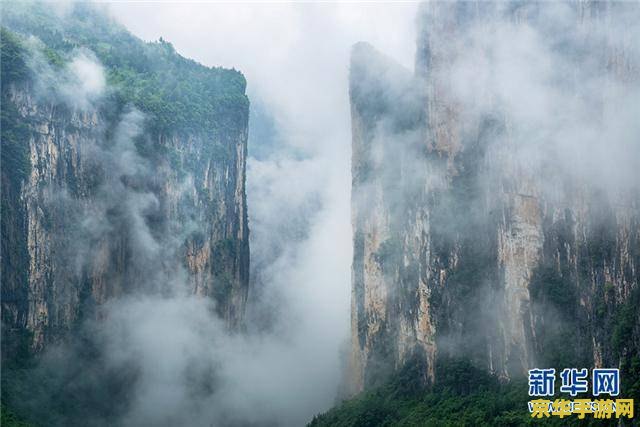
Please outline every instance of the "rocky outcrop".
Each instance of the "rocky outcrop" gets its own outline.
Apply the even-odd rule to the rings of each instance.
[[[62,92],[43,92],[41,77],[30,67],[29,48],[20,47],[14,35],[7,39],[3,30],[3,63],[8,43],[15,43],[15,59],[3,66],[2,85],[3,135],[2,172],[2,302],[3,356],[15,357],[21,349],[38,352],[51,342],[65,337],[86,319],[100,319],[103,304],[124,295],[187,293],[214,299],[217,311],[231,329],[241,327],[249,283],[249,251],[245,180],[247,148],[248,104],[222,106],[209,116],[217,131],[208,133],[204,126],[188,129],[155,126],[153,114],[113,100],[117,90],[108,87],[103,94],[84,103],[62,96]],[[66,79],[55,80],[62,71],[50,70],[57,88],[66,84]],[[220,70],[203,68],[213,76]],[[244,85],[238,95],[244,98]]]
[[[353,393],[376,384],[409,363],[418,366],[423,384],[435,383],[450,359],[463,358],[501,378],[510,379],[535,366],[627,366],[639,347],[640,319],[628,309],[638,301],[640,237],[638,175],[632,171],[630,156],[637,156],[637,147],[628,146],[627,156],[615,157],[616,148],[638,138],[612,128],[634,130],[632,123],[615,116],[638,89],[638,54],[626,34],[637,30],[638,6],[597,2],[537,3],[467,2],[428,2],[421,7],[415,72],[406,71],[365,44],[353,47],[350,81],[353,158],[352,214],[354,250],[352,278],[352,356],[349,382]],[[617,164],[612,168],[593,156],[605,139],[612,147],[601,155]]]

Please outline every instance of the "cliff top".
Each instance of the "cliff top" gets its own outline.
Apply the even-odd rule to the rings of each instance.
[[[30,35],[35,35],[44,45],[43,52],[52,66],[62,67],[80,49],[90,50],[104,67],[107,81],[116,90],[114,95],[120,105],[131,104],[149,115],[156,131],[196,131],[215,132],[220,123],[245,123],[248,116],[248,99],[245,93],[246,80],[238,70],[205,66],[178,54],[170,43],[162,39],[156,42],[145,42],[131,34],[122,26],[94,6],[79,3],[73,4],[62,14],[53,10],[53,6],[35,3],[13,3],[11,8],[3,9],[2,25],[18,35],[18,39],[26,41]]]
[[[415,78],[412,72],[396,62],[391,58],[381,53],[369,44],[365,42],[360,42],[352,46],[349,81],[351,103],[361,116],[374,122],[388,115],[392,122],[392,126],[397,130],[414,128],[422,118],[424,110],[423,99],[420,90],[416,90]]]

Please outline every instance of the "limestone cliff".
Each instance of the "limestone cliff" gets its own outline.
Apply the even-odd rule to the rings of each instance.
[[[112,298],[139,293],[184,292],[214,299],[217,311],[232,329],[241,326],[248,290],[249,254],[245,183],[248,112],[244,78],[238,71],[205,67],[179,56],[167,42],[145,44],[112,22],[81,6],[63,21],[29,12],[3,15],[3,23],[12,29],[2,31],[2,357],[14,357],[22,351],[38,352],[52,342],[63,338],[86,319],[100,319],[102,306]]]
[[[354,252],[352,276],[352,356],[349,382],[353,392],[371,386],[409,363],[417,367],[423,383],[434,383],[452,359],[462,358],[506,380],[535,367],[619,366],[629,370],[640,347],[640,318],[631,310],[639,299],[640,223],[638,176],[632,165],[637,156],[637,136],[633,121],[623,119],[631,94],[638,94],[638,53],[628,36],[637,32],[638,5],[601,2],[532,3],[472,2],[427,2],[420,9],[415,73],[403,69],[365,44],[355,45],[352,55],[350,82],[352,125],[352,212]],[[615,149],[626,146],[626,153],[616,158]]]

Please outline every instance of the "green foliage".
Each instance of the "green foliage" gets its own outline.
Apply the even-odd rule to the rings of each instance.
[[[43,48],[43,52],[46,58],[49,63],[50,64],[60,69],[63,65],[64,67],[65,62],[64,58],[56,51],[55,50],[48,47]]]
[[[51,346],[49,351],[20,364],[2,364],[2,403],[23,420],[35,425],[48,426],[75,426],[118,425],[116,421],[122,416],[131,400],[131,387],[137,377],[137,368],[132,365],[113,367],[108,366],[98,346],[91,342],[93,332],[89,329],[79,329],[70,339],[60,343],[61,347]],[[68,354],[74,355],[71,359]]]
[[[9,175],[10,183],[18,190],[21,182],[29,176],[31,169],[31,165],[29,155],[29,147],[28,142],[30,134],[28,126],[20,116],[14,104],[8,99],[3,96],[2,107],[0,113],[1,127],[0,129],[2,145],[1,157],[3,173]],[[1,78],[4,79],[4,72]]]
[[[532,284],[532,293],[538,295],[548,303],[569,315],[574,316],[576,308],[577,295],[575,285],[565,277],[561,276],[557,269],[552,264],[547,264],[540,267],[536,272],[536,277]]]
[[[419,376],[416,363],[410,363],[398,372],[396,376],[383,385],[360,394],[323,414],[314,417],[309,427],[427,426],[509,426],[538,425],[611,426],[618,425],[618,419],[602,420],[591,417],[581,420],[574,416],[562,419],[554,416],[542,420],[531,418],[527,404],[532,398],[528,396],[528,384],[523,378],[506,383],[476,367],[467,358],[439,356],[436,365],[436,383],[429,387],[420,386],[416,380]],[[622,385],[622,396],[638,399],[640,390],[640,358],[634,355],[621,367]]]
[[[24,59],[24,54],[25,50],[19,38],[4,28],[0,28],[0,46],[1,60],[0,64],[2,77],[1,82],[3,87],[9,83],[17,81],[21,81],[28,76],[28,68]]]
[[[632,355],[632,356],[625,358],[621,364],[620,370],[621,380],[621,397],[634,399],[636,415],[640,409],[640,355]]]
[[[231,238],[227,238],[216,242],[213,248],[213,257],[216,261],[213,267],[213,273],[215,277],[215,284],[213,290],[213,295],[216,301],[220,304],[225,304],[228,300],[232,292],[235,281],[229,267],[234,265],[237,252],[237,241]]]
[[[19,202],[22,184],[29,176],[31,168],[29,142],[30,134],[28,125],[21,117],[16,107],[7,95],[8,84],[20,82],[28,75],[23,55],[24,50],[18,39],[6,31],[2,29],[1,64],[0,81],[2,85],[2,93],[0,115],[0,173],[2,182],[1,207],[2,216],[0,221],[2,238],[1,247],[2,259],[2,302],[19,300],[26,301],[28,265],[28,259],[26,237],[26,225],[24,219],[24,206]],[[2,331],[3,351],[3,358],[10,336],[11,331],[4,327]],[[8,315],[3,309],[3,319]]]
[[[0,424],[4,427],[31,427],[32,425],[22,420],[15,414],[2,402],[0,416]]]
[[[157,132],[204,132],[215,135],[229,127],[244,128],[248,119],[248,100],[245,94],[246,82],[243,75],[238,71],[204,66],[177,54],[172,45],[161,38],[158,42],[146,43],[132,35],[125,29],[90,5],[76,3],[68,16],[60,17],[46,11],[46,5],[25,3],[16,5],[3,16],[4,23],[14,31],[27,35],[35,35],[45,44],[44,53],[52,64],[59,65],[72,56],[73,49],[82,48],[91,50],[105,67],[108,81],[116,90],[113,96],[118,105],[131,104],[148,115],[152,129]],[[3,64],[5,53],[3,48]]]
[[[499,388],[499,384],[496,377],[489,374],[485,371],[474,366],[467,358],[459,357],[450,357],[440,356],[437,361],[436,366],[436,374],[439,380],[435,386],[435,390],[448,394],[457,395],[466,395],[481,391],[490,391]]]
[[[589,323],[580,304],[581,296],[580,284],[588,282],[590,267],[585,265],[579,266],[576,272],[565,247],[577,248],[573,233],[574,219],[570,211],[565,211],[564,217],[554,222],[547,218],[543,224],[545,231],[544,254],[558,254],[559,259],[551,255],[545,256],[533,272],[530,287],[532,309],[539,320],[534,324],[539,366],[561,369],[571,366],[593,366],[593,358],[591,353],[583,350],[590,347],[588,327]],[[600,302],[594,300],[595,309],[604,315],[606,311],[606,305],[604,300]],[[579,256],[579,263],[588,257]]]
[[[409,395],[398,393],[396,387],[393,383],[362,394],[321,415],[315,417],[309,425],[313,427],[330,426],[354,427],[359,426],[469,426],[492,425],[498,426],[523,425],[532,422],[527,407],[528,398],[526,385],[521,382],[501,385],[493,378],[491,387],[482,387],[465,394],[459,394],[452,391],[458,385],[447,383],[447,379],[432,391],[423,391]],[[457,382],[463,379],[456,374],[452,374]],[[487,374],[483,374],[479,381],[484,382]],[[465,373],[470,372],[458,365]]]
[[[612,335],[612,346],[614,351],[618,357],[622,356],[625,350],[633,341],[633,336],[634,330],[640,323],[637,309],[640,302],[640,288],[636,287],[632,292],[629,298],[617,310],[614,323]]]
[[[539,425],[550,426],[570,425],[575,426],[618,426],[618,419],[595,419],[591,417],[581,420],[576,415],[561,419],[553,415],[543,420],[532,418],[528,410],[528,402],[532,399],[527,395],[528,387],[526,381],[513,381],[509,383],[499,383],[496,378],[480,372],[473,373],[460,362],[457,373],[453,373],[454,384],[448,382],[452,378],[442,378],[433,390],[425,390],[409,395],[397,392],[397,383],[392,382],[386,385],[361,394],[320,415],[313,418],[308,427],[324,427],[423,426],[470,426],[494,426],[498,427],[509,426]],[[455,383],[465,379],[469,379],[472,383],[467,393],[462,394],[454,391],[457,387]]]
[[[579,340],[581,336],[575,332],[579,331],[580,321],[577,317],[579,300],[573,278],[568,274],[561,275],[554,264],[546,260],[534,272],[531,283],[531,292],[532,300],[538,304],[536,308],[541,311],[544,322],[537,323],[537,332],[540,362],[542,366],[560,369],[570,366],[591,366],[592,362],[586,359],[587,355],[581,350],[582,346]]]

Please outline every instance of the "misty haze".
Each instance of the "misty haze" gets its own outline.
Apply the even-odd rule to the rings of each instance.
[[[640,410],[640,174],[640,1],[595,1],[257,2],[38,2],[9,0],[1,3],[1,397],[2,426],[455,426],[552,424],[633,425]]]

